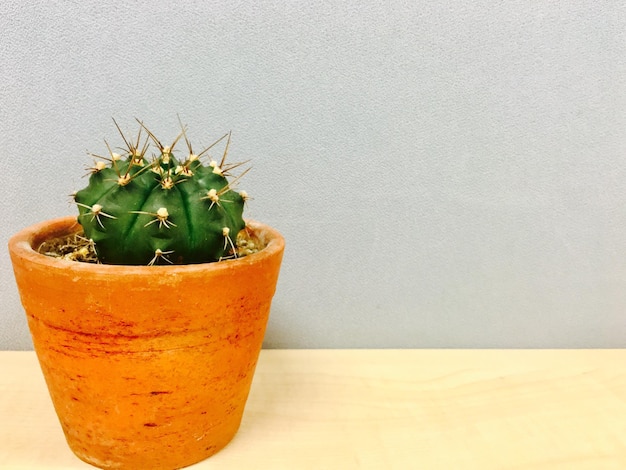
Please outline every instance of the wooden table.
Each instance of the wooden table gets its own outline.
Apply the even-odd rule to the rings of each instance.
[[[190,469],[382,469],[579,470],[626,469],[626,350],[263,350],[242,426],[232,443],[216,455]],[[33,352],[0,352],[0,469],[93,469],[75,457],[66,445]]]

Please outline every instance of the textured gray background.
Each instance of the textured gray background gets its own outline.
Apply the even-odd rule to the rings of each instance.
[[[235,160],[253,159],[253,167],[241,187],[254,196],[247,215],[278,227],[289,241],[266,341],[266,347],[615,347],[626,346],[626,10],[623,1],[445,1],[274,1],[120,2],[106,1],[28,2],[4,0],[0,6],[0,123],[1,137],[0,236],[3,247],[12,232],[39,220],[74,213],[66,195],[85,184],[83,168],[91,163],[85,151],[104,152],[104,137],[118,144],[111,117],[134,130],[133,117],[140,117],[166,140],[175,137],[179,112],[198,146],[230,129],[234,132],[231,154]],[[29,349],[31,345],[6,251],[0,265],[0,349]]]

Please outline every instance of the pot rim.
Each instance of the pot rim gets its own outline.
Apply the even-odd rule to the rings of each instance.
[[[70,269],[77,272],[87,272],[95,274],[119,275],[167,274],[202,272],[209,270],[216,271],[232,269],[262,262],[266,259],[279,255],[284,249],[285,242],[283,237],[277,230],[270,226],[257,221],[246,219],[246,226],[250,228],[264,241],[265,247],[257,252],[240,258],[224,260],[218,262],[175,265],[157,265],[149,266],[102,264],[80,262],[51,257],[38,252],[33,247],[48,239],[70,234],[77,231],[81,228],[75,216],[66,216],[57,218],[45,220],[22,229],[9,238],[8,246],[10,254],[23,260],[52,270],[66,270]]]

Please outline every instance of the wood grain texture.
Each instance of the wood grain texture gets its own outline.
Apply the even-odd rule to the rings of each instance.
[[[188,468],[199,469],[404,469],[593,470],[626,468],[626,350],[263,350],[241,428],[232,443],[212,458]],[[66,445],[33,352],[0,352],[0,469],[93,469],[75,457]]]

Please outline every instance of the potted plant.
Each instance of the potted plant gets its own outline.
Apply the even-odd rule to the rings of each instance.
[[[140,121],[139,133],[131,140],[120,131],[125,146],[120,155],[107,145],[107,154],[96,158],[87,186],[73,196],[80,214],[39,223],[15,234],[8,243],[16,279],[38,359],[67,442],[77,457],[100,468],[167,469],[184,467],[204,459],[221,449],[233,438],[239,426],[264,335],[284,248],[284,238],[272,227],[241,218],[247,194],[234,188],[238,180],[229,174],[238,166],[226,163],[230,134],[221,139],[224,149],[219,163],[208,155],[218,141],[196,155],[184,128],[169,147],[162,144]],[[55,257],[41,252],[54,251]]]

